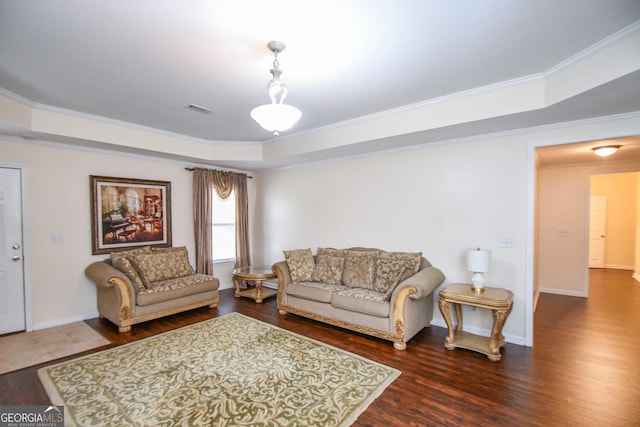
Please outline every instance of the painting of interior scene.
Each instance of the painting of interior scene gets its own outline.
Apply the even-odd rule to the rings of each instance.
[[[111,244],[143,242],[164,242],[164,222],[162,188],[141,186],[132,187],[128,186],[102,185],[100,189],[100,195],[102,218],[102,243],[106,245]]]

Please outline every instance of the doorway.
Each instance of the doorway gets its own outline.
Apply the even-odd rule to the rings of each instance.
[[[627,172],[625,173],[608,173],[591,175],[590,182],[590,213],[589,268],[607,268],[625,270],[629,270],[629,275],[634,273],[636,255],[636,239],[638,223],[638,199],[640,192],[638,185],[640,178],[640,172]]]
[[[23,224],[24,202],[24,172],[21,168],[0,166],[0,334],[4,334],[23,331],[27,328],[24,256],[23,244],[24,240]]]
[[[606,141],[591,140],[587,142],[555,145],[530,144],[531,161],[530,166],[530,199],[533,203],[529,218],[531,227],[528,265],[532,273],[527,282],[527,299],[534,302],[541,292],[588,298],[589,286],[589,231],[590,211],[591,181],[592,176],[615,176],[619,173],[640,173],[640,135],[609,140],[605,142],[621,142],[626,150],[621,150],[616,158],[600,159],[593,155],[592,148]],[[635,230],[640,227],[638,219],[640,212],[640,182],[636,181],[636,194],[627,199],[639,201],[630,209],[637,213],[632,228],[627,228],[625,232],[635,238]],[[537,331],[533,331],[533,319],[535,315],[535,306],[532,302],[527,308],[527,345],[533,345],[533,338]],[[638,268],[634,258],[630,263],[608,262],[605,255],[603,267],[629,269]],[[605,227],[605,239],[612,237]],[[636,253],[635,244],[630,253]],[[604,244],[605,254],[608,245]],[[630,277],[634,271],[628,271]]]
[[[589,247],[589,268],[605,268],[606,218],[607,196],[603,195],[592,195],[590,196]],[[591,187],[593,188],[593,178]]]

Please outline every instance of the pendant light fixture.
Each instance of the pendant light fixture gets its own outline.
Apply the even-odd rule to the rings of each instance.
[[[278,58],[278,54],[286,48],[285,44],[279,41],[271,41],[266,45],[274,54],[273,68],[270,70],[272,77],[268,84],[268,93],[271,100],[271,104],[262,105],[253,109],[250,114],[253,119],[261,126],[265,129],[273,133],[274,136],[279,136],[281,131],[285,131],[291,128],[300,118],[302,114],[298,109],[292,106],[283,103],[288,91],[284,83],[280,78],[282,71],[279,67]]]

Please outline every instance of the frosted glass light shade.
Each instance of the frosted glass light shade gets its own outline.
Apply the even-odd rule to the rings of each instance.
[[[592,149],[596,155],[603,157],[606,157],[616,153],[621,146],[617,145],[614,145],[610,146],[604,146],[593,148]]]
[[[488,272],[490,265],[490,258],[491,252],[487,249],[481,249],[471,249],[467,250],[467,267],[468,271],[473,272],[472,283],[474,288],[480,290],[484,289],[485,280],[482,273]]]
[[[292,106],[283,104],[266,104],[255,108],[251,111],[250,115],[260,126],[278,136],[280,132],[290,129],[301,117],[302,113],[296,108]]]

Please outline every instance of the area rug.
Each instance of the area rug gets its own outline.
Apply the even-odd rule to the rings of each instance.
[[[0,337],[0,374],[6,373],[58,359],[110,344],[109,341],[84,322],[77,322],[69,324],[36,331],[21,333]]]
[[[39,370],[40,378],[53,404],[65,406],[65,418],[68,425],[169,426],[349,426],[384,389],[400,375],[399,371],[362,357],[237,313],[223,316]]]

